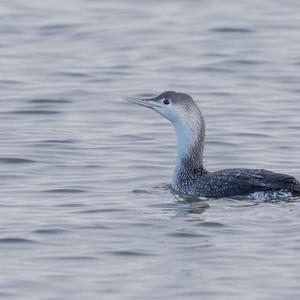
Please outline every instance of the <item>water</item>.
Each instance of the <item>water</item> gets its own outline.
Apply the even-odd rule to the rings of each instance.
[[[1,265],[0,282],[0,297],[4,299],[123,299],[300,299],[300,199],[272,202],[224,199],[204,201],[184,201],[175,197],[169,189],[175,158],[175,135],[169,123],[149,110],[126,103],[121,97],[139,94],[154,94],[170,89],[187,92],[192,95],[203,111],[207,124],[207,142],[205,150],[205,165],[210,170],[232,167],[266,168],[300,177],[300,48],[299,1],[194,1],[86,1],[82,0],[50,1],[7,0],[0,3],[0,66],[1,108],[0,187],[1,191],[0,244]]]

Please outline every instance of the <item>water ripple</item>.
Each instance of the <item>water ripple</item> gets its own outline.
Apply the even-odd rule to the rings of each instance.
[[[59,114],[62,112],[55,110],[16,110],[9,113],[13,114],[28,115],[54,115]]]
[[[209,30],[212,32],[227,33],[254,33],[255,31],[254,29],[242,27],[215,27]]]
[[[58,228],[51,228],[47,229],[38,229],[33,231],[33,233],[40,234],[47,234],[45,235],[52,234],[62,234],[68,232],[67,230]]]
[[[116,256],[134,257],[147,256],[153,255],[145,252],[138,251],[126,250],[118,250],[116,251],[111,251],[107,253],[109,253]]]
[[[179,231],[177,232],[169,233],[168,236],[176,238],[205,238],[209,237],[208,235],[195,233],[189,232],[183,232]]]
[[[36,161],[34,160],[21,158],[11,157],[0,157],[0,163],[7,164],[26,164],[35,163]]]
[[[76,193],[74,194],[81,193],[85,193],[86,191],[87,190],[80,189],[64,188],[59,188],[57,189],[51,189],[45,190],[42,192],[49,193],[69,193],[71,194]]]
[[[71,100],[63,99],[53,99],[41,98],[37,98],[39,99],[34,99],[28,100],[28,103],[41,104],[59,104],[72,103],[72,101]]]
[[[3,244],[36,244],[39,243],[35,241],[30,239],[18,238],[0,238],[0,243]]]
[[[106,209],[97,209],[83,210],[75,213],[86,214],[92,214],[105,213],[122,212],[127,211],[124,209],[113,208],[110,208]]]

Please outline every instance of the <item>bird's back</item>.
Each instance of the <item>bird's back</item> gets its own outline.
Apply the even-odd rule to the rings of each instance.
[[[188,193],[195,196],[200,196],[212,198],[228,197],[242,195],[248,195],[257,192],[273,192],[280,191],[289,192],[293,194],[300,194],[300,183],[293,177],[288,175],[277,173],[262,169],[227,169],[214,172],[208,172],[202,175],[195,177],[193,181],[188,185],[189,189]]]

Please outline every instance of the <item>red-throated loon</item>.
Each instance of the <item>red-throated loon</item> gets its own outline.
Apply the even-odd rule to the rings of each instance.
[[[205,123],[201,112],[198,107],[190,96],[186,94],[173,91],[167,91],[153,98],[148,99],[136,98],[130,97],[126,98],[129,102],[145,106],[154,110],[170,121],[175,127],[177,139],[177,159],[172,184],[173,189],[178,193],[193,196],[198,196],[210,198],[215,198],[248,195],[258,192],[284,192],[293,195],[300,194],[300,183],[293,177],[288,175],[277,173],[262,169],[245,169],[241,168],[227,169],[214,172],[209,172],[203,168],[203,152],[205,136]]]

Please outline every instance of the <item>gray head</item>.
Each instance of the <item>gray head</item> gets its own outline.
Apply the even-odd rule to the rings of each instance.
[[[152,109],[171,121],[174,125],[179,122],[180,123],[185,124],[192,119],[198,119],[200,111],[197,106],[193,100],[188,94],[175,92],[176,91],[167,91],[153,98],[146,99],[140,98],[135,98],[131,97],[127,99],[129,102],[144,106]]]

